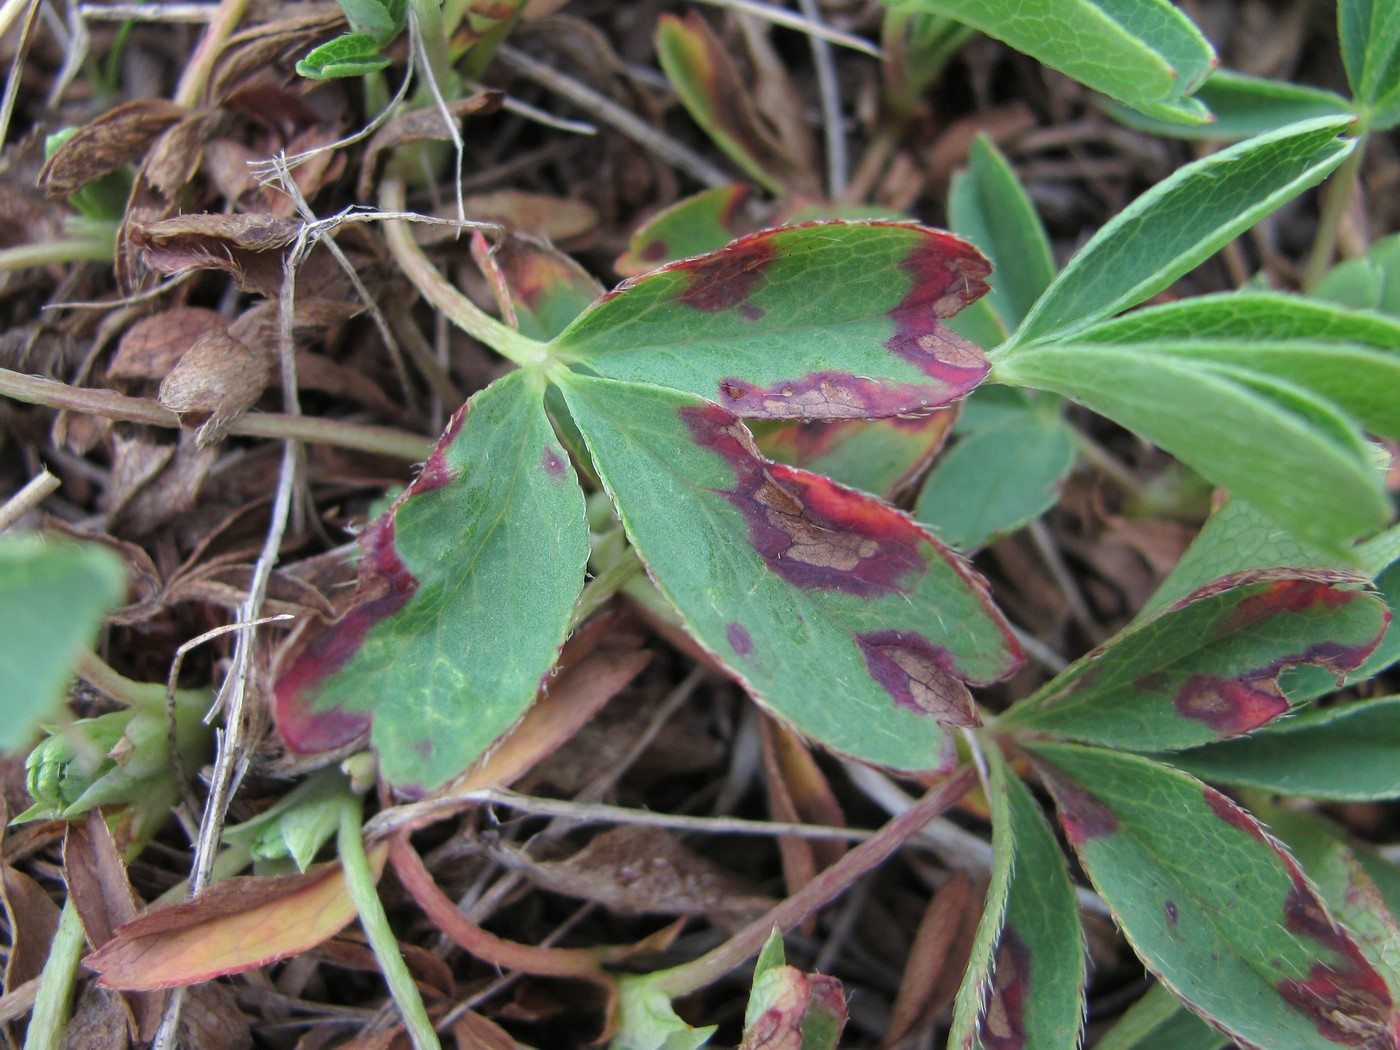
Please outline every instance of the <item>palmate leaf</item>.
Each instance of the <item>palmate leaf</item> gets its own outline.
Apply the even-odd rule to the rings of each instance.
[[[986,1048],[1026,1050],[1073,1050],[1079,1045],[1084,1011],[1084,949],[1078,908],[1061,849],[1029,791],[1008,769],[999,752],[988,752],[994,859],[987,900],[963,983],[958,992],[948,1045],[951,1050]]]
[[[1397,1010],[1384,980],[1333,917],[1297,865],[1246,811],[1194,778],[1146,759],[1079,746],[1027,743],[1054,798],[1065,830],[1087,873],[1143,961],[1192,1008],[1248,1047],[1329,1050],[1339,1047],[1393,1048]]]
[[[846,420],[800,423],[761,437],[758,445],[769,458],[826,476],[848,486],[889,498],[920,476],[943,446],[958,414],[955,405],[922,416],[867,420]]]
[[[455,417],[419,476],[389,511],[362,536],[360,569],[363,603],[307,643],[284,665],[275,687],[278,728],[293,751],[319,751],[350,742],[370,723],[383,777],[398,787],[428,791],[459,773],[517,721],[534,698],[560,649],[582,581],[588,546],[583,497],[566,454],[549,425],[535,377],[518,370],[479,393]]]
[[[982,381],[989,367],[980,349],[949,331],[942,321],[986,292],[987,262],[975,249],[952,235],[911,224],[872,222],[819,222],[775,229],[740,238],[717,253],[681,261],[625,283],[578,318],[550,346],[551,355],[605,377],[660,385],[703,397],[747,418],[831,419],[887,417],[923,411],[964,396]]]
[[[1008,675],[1020,662],[1016,645],[977,575],[900,511],[820,477],[762,459],[740,419],[711,402],[672,390],[572,374],[562,381],[565,399],[633,544],[692,635],[778,716],[835,751],[903,770],[949,769],[954,756],[944,725],[975,725],[977,717],[964,682],[986,684]]]
[[[1217,580],[1143,622],[1136,623],[1080,660],[1004,716],[1001,725],[1134,750],[1182,749],[1251,732],[1287,712],[1290,704],[1277,682],[1282,670],[1298,664],[1320,664],[1338,676],[1359,665],[1377,644],[1388,622],[1389,612],[1376,596],[1338,585],[1365,582],[1356,577],[1322,570],[1266,570]]]

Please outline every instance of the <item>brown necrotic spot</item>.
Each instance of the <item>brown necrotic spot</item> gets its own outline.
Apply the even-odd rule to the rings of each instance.
[[[743,238],[717,252],[675,264],[667,269],[685,274],[687,285],[677,298],[679,302],[699,311],[710,313],[733,309],[746,301],[760,285],[776,255],[773,242],[773,233],[781,231],[769,231]]]
[[[1071,844],[1077,848],[1095,839],[1113,834],[1119,829],[1119,823],[1115,814],[1100,800],[1078,785],[1055,774],[1053,770],[1045,769],[1044,776],[1057,804],[1062,825]]]
[[[951,659],[947,650],[920,636],[898,631],[880,631],[857,635],[855,640],[863,655],[870,674],[894,699],[897,706],[932,716],[940,724],[956,727],[976,726],[980,724],[971,696],[963,682],[951,672]]]
[[[1261,827],[1248,813],[1220,792],[1207,786],[1203,786],[1203,795],[1204,799],[1215,815],[1220,820],[1262,842],[1267,841]]]
[[[1175,709],[1182,717],[1204,723],[1222,738],[1246,733],[1287,712],[1289,703],[1276,682],[1277,671],[1266,669],[1261,676],[1233,679],[1207,675],[1194,675],[1187,678],[1178,689],[1174,702]]]
[[[979,347],[953,333],[942,322],[987,292],[986,278],[991,268],[983,256],[965,242],[946,234],[929,234],[900,266],[910,278],[909,291],[890,315],[897,329],[885,346],[949,388],[946,401],[963,396],[980,383],[991,367]]]
[[[724,406],[746,418],[797,419],[824,421],[864,419],[890,417],[925,408],[945,400],[928,387],[896,383],[885,383],[843,372],[817,371],[761,387],[734,377],[721,378],[718,387]]]
[[[768,461],[759,454],[747,429],[734,416],[715,405],[687,407],[680,414],[698,444],[719,454],[733,470],[736,485],[721,494],[744,515],[752,544],[768,566],[789,584],[802,589],[831,589],[868,599],[879,595],[906,593],[908,585],[927,569],[922,549],[929,541],[912,520],[873,498],[841,486],[825,478]]]

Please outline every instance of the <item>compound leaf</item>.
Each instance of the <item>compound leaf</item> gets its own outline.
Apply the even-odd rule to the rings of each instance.
[[[588,546],[583,497],[565,452],[550,427],[540,395],[525,372],[513,372],[476,395],[456,415],[417,479],[361,540],[361,593],[367,600],[305,644],[285,663],[276,684],[278,725],[290,748],[304,752],[322,750],[353,740],[370,720],[382,774],[395,786],[428,790],[459,774],[523,715],[557,656],[582,584]]]
[[[984,684],[1008,675],[1020,663],[1017,647],[978,575],[906,516],[875,499],[812,474],[763,459],[739,418],[710,402],[669,390],[572,374],[563,385],[564,396],[633,544],[692,635],[763,703],[808,736],[837,751],[877,764],[905,770],[950,769],[954,755],[943,726],[975,725],[977,717],[964,682]]]
[[[962,397],[982,381],[989,367],[980,349],[950,332],[941,321],[985,293],[988,265],[976,249],[949,234],[910,224],[875,222],[818,222],[769,230],[741,238],[720,251],[678,262],[624,283],[582,315],[551,344],[551,355],[605,377],[654,384],[698,395],[748,418],[817,419],[876,418],[919,412]]]
[[[1193,1009],[1248,1047],[1288,1047],[1297,1050],[1335,1050],[1336,1046],[1389,1048],[1394,1041],[1395,1007],[1384,980],[1333,916],[1292,859],[1244,809],[1192,777],[1143,758],[1083,747],[1035,743],[1029,746],[1059,809],[1062,824],[1085,869],[1141,959]]]

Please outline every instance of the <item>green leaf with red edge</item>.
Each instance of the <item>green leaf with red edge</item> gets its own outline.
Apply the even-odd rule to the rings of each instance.
[[[587,311],[551,344],[551,356],[609,378],[655,384],[705,397],[744,417],[800,419],[878,418],[923,411],[963,397],[982,381],[990,367],[979,348],[952,333],[941,321],[985,293],[988,265],[976,249],[949,234],[911,224],[876,222],[822,222],[779,228],[743,237],[716,253],[682,261],[623,284]]]
[[[821,474],[846,485],[889,498],[919,477],[943,446],[956,417],[956,408],[948,407],[925,415],[874,420],[808,421],[760,437],[759,445],[764,454],[780,462]]]
[[[1076,1050],[1083,1027],[1085,955],[1078,906],[1061,849],[1029,791],[1008,769],[999,752],[990,751],[988,757],[994,859],[986,906],[975,938],[972,956],[957,997],[948,1046],[954,1048],[988,1047],[997,1050]]]
[[[902,513],[875,499],[812,474],[763,459],[739,417],[701,398],[660,388],[571,374],[563,381],[565,399],[634,546],[693,636],[763,703],[797,729],[834,750],[877,764],[905,770],[950,769],[955,755],[943,725],[975,725],[977,716],[964,682],[987,684],[1011,674],[1021,658],[1008,626],[991,603],[984,583],[970,568]]]
[[[760,114],[753,98],[752,83],[740,73],[724,43],[698,14],[692,12],[683,18],[663,13],[658,22],[656,45],[658,61],[684,107],[715,144],[759,184],[776,196],[795,195],[814,197],[821,193],[810,132],[804,124],[786,114]]]
[[[1064,829],[1089,876],[1144,964],[1189,1005],[1246,1047],[1328,1050],[1339,1047],[1393,1048],[1397,1011],[1384,981],[1329,912],[1296,863],[1251,816],[1223,795],[1187,775],[1141,757],[1070,745],[1028,743],[1042,778],[1054,797]]]
[[[275,686],[277,726],[289,747],[301,753],[330,749],[352,741],[370,721],[383,777],[396,786],[424,790],[436,787],[465,769],[522,716],[558,655],[582,582],[588,547],[583,498],[565,452],[550,427],[534,378],[515,371],[473,397],[456,415],[416,481],[361,538],[360,585],[364,601],[285,658]]]
[[[752,188],[746,184],[734,183],[712,188],[682,199],[653,216],[632,234],[627,251],[616,260],[613,268],[624,277],[637,276],[671,262],[717,250],[736,238],[752,230],[753,225],[745,220],[742,207],[752,198]]]
[[[1134,624],[1069,667],[1033,695],[1015,706],[1002,720],[1003,727],[1135,750],[1176,750],[1245,734],[1288,712],[1290,704],[1277,682],[1282,669],[1301,664],[1319,664],[1340,675],[1360,664],[1380,640],[1389,618],[1388,610],[1374,595],[1342,585],[1364,583],[1364,579],[1334,571],[1281,569],[1238,574],[1221,578],[1147,619]]]
[[[1354,936],[1360,949],[1386,982],[1393,1001],[1400,1002],[1400,924],[1387,906],[1379,888],[1363,866],[1350,846],[1342,829],[1315,813],[1272,807],[1265,814],[1272,833],[1284,843],[1315,885],[1335,916]]]

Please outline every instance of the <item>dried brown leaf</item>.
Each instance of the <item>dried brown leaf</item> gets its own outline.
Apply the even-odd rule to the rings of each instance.
[[[40,172],[39,183],[51,197],[65,197],[124,165],[133,163],[142,158],[158,138],[186,115],[183,107],[161,98],[144,98],[122,103],[81,128],[56,151]]]
[[[181,119],[165,131],[155,143],[140,171],[140,180],[168,201],[177,202],[187,190],[202,162],[204,144],[214,135],[223,118],[218,112],[197,112]]]
[[[178,306],[138,320],[125,332],[107,369],[108,379],[143,380],[158,381],[169,375],[181,358],[200,337],[209,333],[227,331],[229,320],[217,311],[196,307]]]
[[[10,941],[4,974],[4,990],[8,993],[40,974],[47,958],[49,947],[58,925],[59,909],[39,883],[9,865],[0,866],[0,899],[6,915]]]
[[[915,1030],[927,1024],[947,1004],[945,997],[950,998],[949,985],[955,991],[970,950],[970,937],[965,938],[967,913],[976,910],[980,903],[973,894],[971,881],[963,873],[955,873],[934,895],[925,911],[912,944],[892,1011],[882,1047],[891,1047]]]
[[[451,134],[444,121],[440,109],[435,105],[409,111],[386,122],[370,139],[362,165],[357,191],[360,199],[372,199],[377,169],[388,151],[413,142],[450,140]],[[447,110],[457,118],[489,114],[498,110],[503,97],[498,91],[478,91],[464,98],[446,102]]]
[[[476,219],[497,223],[507,229],[561,243],[579,238],[595,231],[601,222],[597,211],[584,201],[516,190],[504,189],[489,193],[469,195],[465,200],[466,213]]]
[[[141,253],[145,267],[166,274],[177,274],[200,269],[222,270],[232,276],[242,290],[272,295],[280,288],[282,277],[282,251],[295,241],[302,227],[299,221],[268,214],[219,215],[215,214],[192,214],[133,224],[129,233],[132,246]]]
[[[771,898],[755,894],[745,881],[688,848],[663,828],[627,824],[604,831],[573,855],[560,861],[538,861],[511,847],[499,846],[502,861],[521,870],[532,882],[549,891],[595,902],[624,913],[687,915],[720,913],[754,919],[776,903]]]
[[[225,333],[213,331],[199,337],[161,384],[158,399],[161,404],[180,415],[182,426],[197,426],[196,441],[200,447],[220,439],[226,424],[240,416],[258,400],[273,378],[276,364],[272,351],[261,345],[251,346]]]
[[[459,1050],[516,1050],[517,1041],[492,1021],[481,1015],[470,1011],[461,1015],[453,1025],[452,1031]]]

